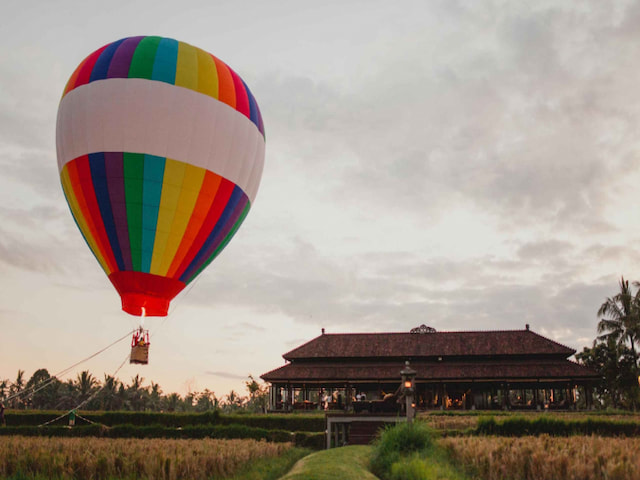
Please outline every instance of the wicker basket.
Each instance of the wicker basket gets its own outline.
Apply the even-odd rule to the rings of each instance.
[[[131,348],[130,363],[133,364],[148,364],[149,348],[149,344],[142,345],[138,344]]]

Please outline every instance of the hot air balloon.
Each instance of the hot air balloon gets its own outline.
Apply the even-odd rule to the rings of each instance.
[[[121,297],[123,310],[133,315],[166,316],[170,301],[220,254],[243,222],[256,196],[263,169],[265,145],[264,126],[257,102],[244,81],[222,61],[201,49],[173,39],[154,36],[140,36],[121,39],[98,49],[81,62],[69,79],[59,105],[56,136],[58,165],[64,194],[77,225],[94,255]]]

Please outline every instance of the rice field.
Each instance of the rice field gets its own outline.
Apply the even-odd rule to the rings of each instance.
[[[440,443],[447,451],[453,463],[463,465],[473,479],[492,480],[601,480],[636,480],[640,478],[640,438],[608,438],[593,436],[553,437],[544,435],[537,437],[508,438],[504,437],[451,437],[441,439]]]
[[[0,442],[0,479],[18,475],[22,478],[51,478],[62,479],[79,478],[106,479],[110,478],[127,479],[141,479],[148,478],[168,480],[226,478],[234,475],[241,469],[257,459],[277,457],[290,448],[292,444],[249,440],[226,440],[214,439],[192,440],[149,439],[57,438],[16,436],[3,438]]]
[[[633,421],[640,422],[640,416],[635,414],[610,414],[604,415],[593,412],[540,412],[536,411],[526,412],[500,412],[479,412],[476,414],[459,414],[447,415],[428,413],[421,413],[418,418],[427,423],[436,430],[447,433],[456,432],[463,432],[477,427],[479,419],[485,417],[495,417],[497,422],[513,417],[522,417],[530,419],[543,418],[552,418],[556,420],[577,421],[582,420],[593,419],[628,422]]]

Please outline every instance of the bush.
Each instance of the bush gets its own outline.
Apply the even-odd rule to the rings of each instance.
[[[397,462],[392,464],[390,472],[390,480],[423,480],[434,477],[431,472],[432,468],[429,468],[425,462],[415,455],[414,457],[402,462]]]
[[[615,436],[640,436],[640,423],[635,422],[588,418],[579,420],[565,420],[542,416],[534,419],[530,419],[523,417],[511,417],[498,422],[492,417],[479,418],[476,430],[476,434],[487,435],[510,436],[538,435],[545,434],[553,436],[586,435]]]
[[[325,448],[326,441],[325,432],[294,432],[294,442],[295,446],[305,448],[316,450],[321,450]]]
[[[201,413],[168,413],[120,411],[106,412],[80,411],[81,416],[92,422],[99,423],[107,426],[124,425],[144,426],[153,425],[162,425],[166,427],[185,427],[191,425],[244,425],[256,428],[263,428],[271,430],[280,430],[314,432],[323,432],[325,428],[324,416],[315,414],[305,415],[293,415],[273,414],[269,415],[241,414],[222,415],[217,409]],[[61,411],[14,411],[6,413],[7,426],[37,426],[52,420],[67,412]],[[65,416],[57,421],[55,425],[66,425],[68,420]],[[78,417],[76,424],[87,423]]]
[[[141,438],[194,439],[210,438],[221,439],[246,439],[263,440],[282,443],[291,442],[300,447],[315,449],[323,449],[325,440],[324,433],[318,432],[292,432],[285,430],[258,428],[238,424],[222,425],[192,425],[176,428],[169,427],[159,424],[142,426],[131,424],[122,424],[111,427],[95,424],[93,425],[78,425],[72,428],[67,426],[53,425],[44,427],[30,426],[8,426],[0,429],[0,436],[10,436],[14,435],[29,436],[68,437]]]
[[[424,452],[433,445],[433,432],[427,425],[421,422],[416,422],[412,424],[404,423],[394,426],[386,427],[382,432],[379,438],[375,441],[371,463],[371,469],[374,474],[382,478],[391,478],[392,465],[397,462],[403,457],[416,453]]]

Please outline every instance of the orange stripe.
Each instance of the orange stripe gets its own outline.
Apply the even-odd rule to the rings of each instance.
[[[174,277],[176,273],[196,238],[201,227],[206,218],[221,183],[222,177],[207,170],[203,180],[198,199],[192,213],[183,237],[166,276],[170,277]]]
[[[75,87],[75,84],[80,71],[87,59],[85,59],[73,72],[66,85],[62,96],[64,97],[67,93]]]
[[[235,109],[236,107],[236,98],[234,82],[228,67],[222,61],[211,55],[215,62],[218,75],[218,87],[219,91],[218,98],[220,101],[229,105]]]
[[[102,223],[102,218],[97,203],[90,174],[88,156],[85,155],[77,158],[69,164],[69,177],[84,218],[88,225],[92,235],[109,270],[108,274],[118,269],[114,256],[107,238],[106,232]],[[86,161],[86,165],[82,164]]]
[[[94,255],[100,264],[101,268],[108,274],[108,268],[103,256],[100,253],[83,215],[80,210],[77,197],[71,185],[71,181],[69,177],[69,163],[63,169],[60,176],[66,198],[73,215],[86,241]]]

